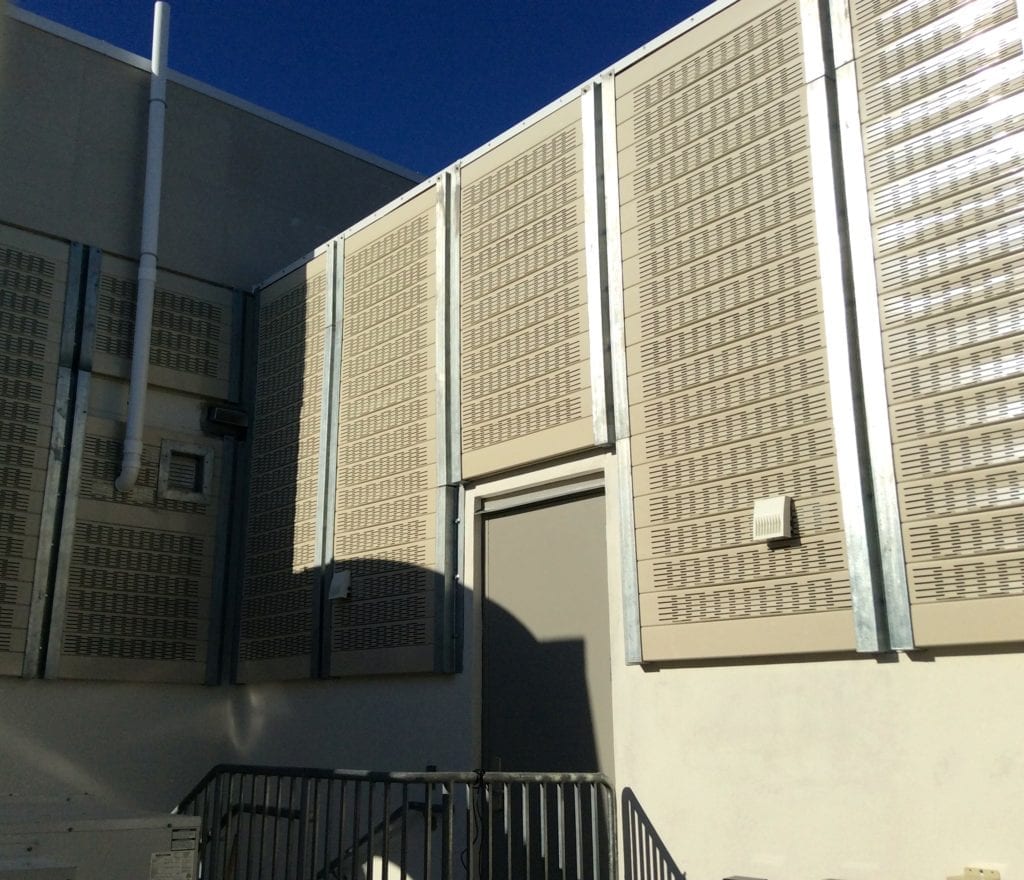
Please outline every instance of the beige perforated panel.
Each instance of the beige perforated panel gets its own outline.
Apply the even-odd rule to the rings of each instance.
[[[205,678],[216,525],[219,455],[213,455],[214,472],[209,504],[173,501],[158,497],[157,484],[161,440],[168,439],[191,443],[204,442],[200,436],[150,428],[144,432],[143,462],[136,486],[130,493],[117,493],[113,484],[120,470],[123,424],[92,416],[86,420],[81,479],[68,575],[59,668],[61,678],[202,682]]]
[[[1013,0],[936,1],[913,3],[859,0],[852,4],[860,99],[896,469],[916,643],[920,645],[1024,640],[1024,496],[1020,466],[1024,460],[1024,69],[1018,6]]]
[[[430,671],[433,667],[437,471],[435,341],[438,288],[435,269],[437,192],[432,187],[348,238],[345,243],[342,359],[340,385],[334,553],[335,569],[351,574],[349,597],[333,600],[331,610],[331,674]]]
[[[260,291],[255,410],[253,416],[245,574],[241,617],[238,680],[309,677],[311,670],[313,596],[320,582],[316,545],[319,539],[317,509],[321,479],[320,450],[325,319],[328,291],[324,255]]]
[[[643,656],[646,661],[849,649],[855,642],[837,478],[825,352],[798,2],[740,4],[721,12],[624,71],[616,78],[626,332]],[[771,546],[751,541],[754,499],[778,495],[792,496],[795,538]]]
[[[158,274],[151,338],[149,382],[153,384],[222,399],[228,399],[233,294],[225,289],[162,271]],[[128,261],[105,255],[98,290],[95,351],[92,369],[98,373],[128,378],[133,340],[138,266]]]
[[[0,674],[21,675],[29,607],[31,601],[52,422],[68,251],[67,245],[0,226]]]
[[[577,99],[463,167],[461,198],[461,340],[463,473],[470,477],[535,461],[594,444],[591,410],[585,275],[581,109]]]

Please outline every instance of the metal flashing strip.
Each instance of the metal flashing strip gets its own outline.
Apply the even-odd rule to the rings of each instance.
[[[344,270],[344,240],[339,238],[329,242],[326,261],[327,293],[325,300],[324,360],[321,396],[321,421],[319,462],[320,474],[317,503],[317,533],[320,537],[316,551],[314,563],[321,573],[319,588],[315,593],[312,611],[313,623],[312,677],[326,675],[329,668],[329,644],[331,605],[325,599],[333,575],[338,442],[340,403],[340,379],[343,336]]]
[[[97,323],[98,295],[103,253],[99,248],[88,247],[83,252],[84,266],[81,294],[76,299],[77,318],[70,325],[66,311],[63,333],[79,334],[73,360],[67,364],[70,381],[69,411],[65,415],[66,423],[70,420],[70,435],[65,426],[64,457],[64,472],[60,489],[61,505],[56,511],[57,532],[52,537],[56,552],[56,563],[51,562],[49,625],[45,658],[41,672],[47,678],[54,678],[58,675],[67,598],[86,432],[92,365]]]
[[[807,126],[809,131],[815,220],[832,419],[855,631],[857,652],[876,652],[888,649],[881,589],[879,570],[871,511],[869,465],[863,431],[863,403],[855,367],[855,326],[851,323],[848,305],[851,287],[849,253],[840,224],[837,161],[837,148],[832,135],[834,92],[830,95],[833,84],[811,55],[806,71]],[[817,4],[812,0],[802,0],[803,50],[826,39],[816,14]]]
[[[832,45],[833,62],[837,78],[840,69],[848,63],[854,61],[855,51],[853,39],[851,15],[849,0],[828,0],[829,5],[828,12]]]
[[[69,575],[72,558],[75,526],[83,460],[91,376],[90,372],[80,372],[75,383],[75,402],[71,428],[71,442],[67,453],[68,463],[63,506],[57,550],[57,559],[52,585],[52,602],[44,674],[45,679],[58,678],[69,582]]]
[[[461,345],[461,295],[460,272],[461,248],[461,171],[456,167],[450,174],[450,190],[447,239],[449,276],[447,280],[448,326],[447,352],[449,392],[448,400],[449,435],[448,439],[450,455],[449,468],[450,483],[455,484],[462,482]]]
[[[448,233],[448,218],[450,213],[451,181],[449,175],[444,174],[438,182],[435,215],[435,286],[436,295],[435,310],[435,386],[436,390],[435,413],[435,425],[437,449],[436,476],[437,486],[445,486],[452,482],[451,476],[448,413],[450,392],[448,330],[449,318],[447,296],[451,268],[447,243]],[[437,537],[440,543],[441,533],[439,529]],[[439,551],[438,560],[442,558]]]
[[[346,153],[359,160],[415,182],[422,180],[421,174],[336,138],[200,81],[178,71],[168,70],[168,81],[245,112],[300,135]],[[150,71],[152,63],[149,59],[12,5],[7,8],[7,15],[17,21],[144,71]]]
[[[590,378],[594,445],[604,446],[610,441],[608,375],[605,367],[608,349],[606,311],[606,273],[603,266],[602,180],[603,176],[601,165],[602,150],[600,84],[595,83],[585,87],[581,96],[581,117],[582,131],[584,227]]]
[[[801,47],[803,60],[805,83],[809,84],[820,78],[832,74],[826,67],[825,49],[827,41],[831,47],[831,37],[827,11],[820,5],[828,0],[799,0],[799,7],[801,23],[802,43]]]
[[[455,354],[451,342],[453,328],[450,301],[454,273],[453,253],[450,246],[453,194],[456,184],[451,173],[443,173],[438,181],[435,221],[435,280],[436,300],[435,323],[435,357],[437,476],[437,492],[435,534],[435,566],[441,570],[436,579],[434,626],[434,667],[437,672],[450,673],[457,670],[459,661],[455,646],[456,572],[458,553],[457,517],[458,491],[453,465],[458,453],[452,442],[453,425],[451,397],[458,392],[452,383],[451,361]]]
[[[616,124],[616,99],[614,75],[606,74],[601,80],[602,126],[602,158],[604,185],[605,265],[607,280],[608,325],[612,393],[613,433],[618,471],[618,499],[621,591],[623,607],[624,651],[627,665],[642,663],[642,653],[635,521],[631,453],[621,242],[619,178]]]
[[[456,616],[459,603],[456,593],[458,586],[456,573],[459,550],[458,519],[459,487],[454,485],[442,485],[437,488],[437,513],[436,564],[440,571],[436,579],[436,587],[434,623],[435,672],[452,673],[458,671],[461,665],[457,638],[458,622]]]
[[[59,535],[58,520],[61,515],[61,487],[66,475],[69,409],[73,406],[72,384],[74,380],[75,354],[78,332],[83,279],[88,270],[88,254],[82,244],[72,243],[69,247],[68,263],[65,284],[64,308],[58,358],[57,382],[47,463],[31,596],[28,614],[22,672],[24,678],[35,678],[40,674],[44,655],[42,642],[50,611],[51,589],[50,579],[55,541]]]
[[[845,199],[851,255],[851,266],[858,331],[858,354],[864,391],[877,405],[865,408],[867,443],[870,457],[875,517],[877,521],[880,563],[884,591],[889,647],[895,650],[912,650],[914,643],[905,555],[897,492],[885,372],[874,253],[855,67],[852,60],[836,69],[836,84],[840,135],[844,173]]]
[[[241,612],[245,581],[245,556],[247,536],[250,486],[249,476],[252,456],[252,436],[250,427],[246,442],[239,444],[235,451],[233,476],[235,484],[231,514],[231,550],[224,579],[226,595],[221,633],[221,681],[227,683],[237,681],[241,626]],[[258,304],[254,298],[244,295],[239,305],[243,321],[242,349],[239,358],[242,363],[240,397],[242,404],[251,414],[255,413],[257,356],[258,352],[259,313]]]
[[[222,652],[225,610],[228,606],[226,588],[216,589],[216,583],[228,584],[230,571],[228,560],[230,548],[227,538],[231,530],[234,506],[231,502],[235,463],[235,440],[230,436],[221,437],[221,448],[219,466],[219,482],[216,517],[213,568],[214,587],[211,591],[208,618],[205,684],[216,685],[222,682],[225,659]]]
[[[504,512],[537,504],[541,504],[591,492],[604,491],[605,481],[603,472],[590,477],[574,478],[500,495],[489,496],[480,500],[476,513],[487,515]]]

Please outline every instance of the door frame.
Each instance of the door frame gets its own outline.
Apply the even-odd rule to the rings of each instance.
[[[603,489],[605,500],[605,527],[611,673],[614,682],[616,667],[625,663],[623,625],[618,463],[613,452],[601,449],[593,454],[511,475],[483,479],[464,487],[459,522],[460,582],[465,591],[467,608],[465,619],[467,634],[466,642],[472,671],[473,710],[472,715],[472,749],[476,766],[482,766],[483,660],[483,603],[475,600],[483,594],[483,559],[484,521],[487,514],[514,509]],[[613,686],[612,724],[614,737],[614,690]]]

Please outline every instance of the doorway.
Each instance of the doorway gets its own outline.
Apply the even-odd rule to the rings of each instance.
[[[484,770],[602,773],[612,776],[612,729],[605,498],[602,490],[569,490],[557,498],[481,511],[483,600],[481,745]]]

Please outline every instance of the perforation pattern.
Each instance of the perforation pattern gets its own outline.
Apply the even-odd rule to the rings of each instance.
[[[334,552],[335,567],[350,572],[349,596],[332,604],[331,673],[429,671],[432,667],[433,627],[431,593],[420,569],[434,566],[435,505],[437,456],[435,417],[435,324],[438,293],[435,272],[436,191],[430,189],[345,241],[344,332],[340,386]],[[414,647],[412,656],[395,651]]]
[[[1018,471],[1024,458],[1024,153],[1024,72],[1017,4],[1009,0],[939,1],[902,5],[855,0],[853,12],[861,91],[860,104],[876,250],[876,267],[899,498],[917,643],[986,642],[986,632],[962,630],[956,615],[917,609],[935,604],[1024,595],[1024,499]]]
[[[33,241],[0,227],[0,422],[0,616],[0,674],[21,674],[34,574],[52,420],[57,355],[64,290],[65,265],[56,259],[52,244],[40,242],[39,253],[32,253]]]
[[[688,50],[687,33],[622,74],[617,89],[621,176],[624,273],[642,628],[679,627],[673,656],[688,657],[686,625],[722,624],[723,653],[756,654],[756,647],[730,635],[729,621],[849,610],[850,594],[835,477],[835,457],[825,359],[808,134],[803,91],[800,14],[796,3],[787,2],[736,26],[714,42]],[[794,497],[796,537],[773,550],[751,540],[751,516],[754,499],[779,493]]]
[[[135,489],[128,493],[117,493],[113,485],[121,464],[120,424],[90,418],[87,422],[77,516],[70,559],[60,667],[61,677],[198,681],[204,680],[216,526],[217,478],[211,480],[211,493],[207,503],[169,501],[156,495],[161,436],[150,428],[144,436],[142,463]]]
[[[178,381],[187,385],[197,377],[226,380],[229,368],[228,316],[219,304],[160,287],[155,292],[150,354],[150,365],[181,374]],[[100,279],[97,305],[95,351],[126,361],[130,359],[133,341],[137,290],[137,281],[104,273]]]
[[[462,416],[463,470],[468,475],[521,464],[578,448],[579,442],[553,431],[574,423],[583,424],[589,415],[589,367],[587,341],[582,192],[582,137],[579,102],[574,102],[463,169],[461,230]]]
[[[260,292],[255,411],[253,419],[246,562],[239,655],[241,677],[275,677],[275,671],[293,662],[308,675],[312,645],[312,602],[319,583],[316,546],[320,471],[321,424],[325,318],[328,292],[323,257],[316,262],[272,284]]]

